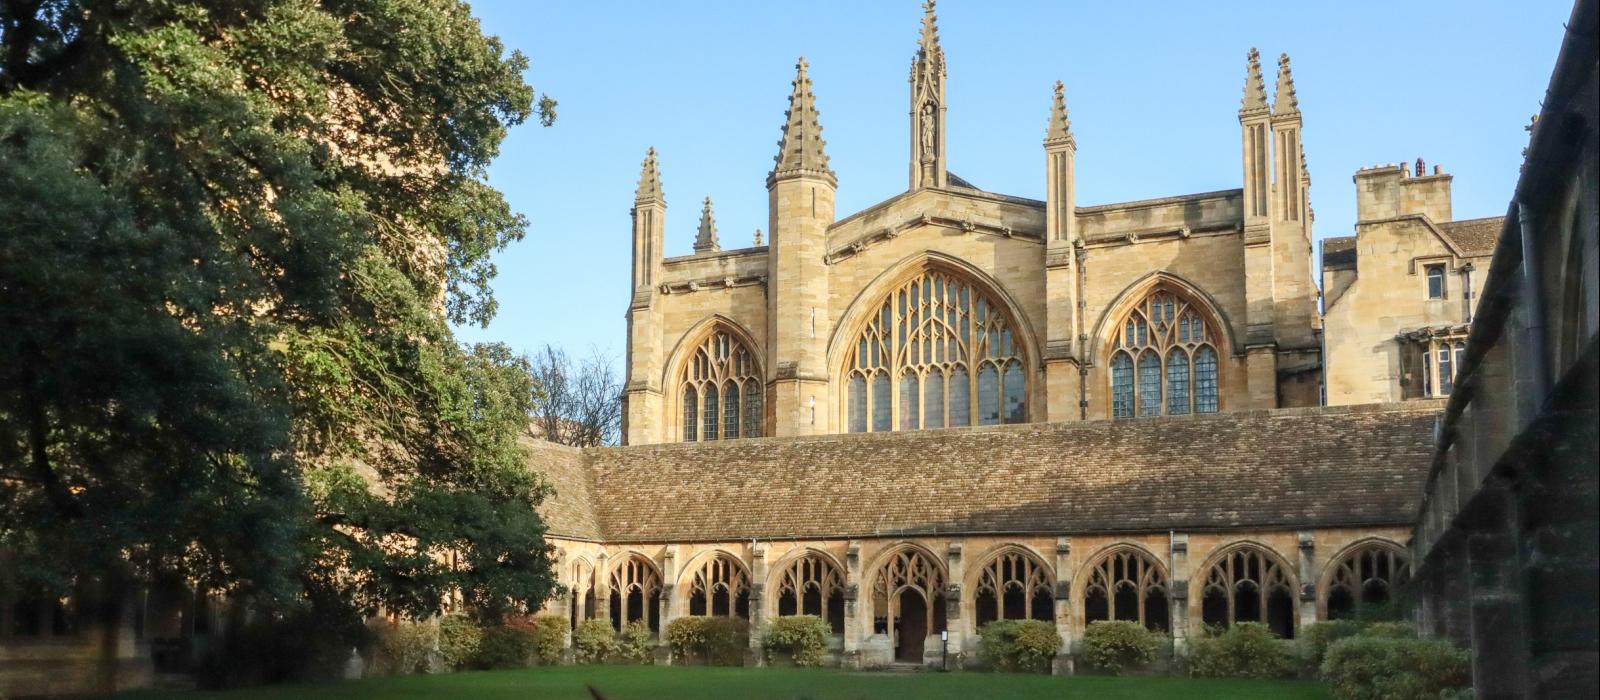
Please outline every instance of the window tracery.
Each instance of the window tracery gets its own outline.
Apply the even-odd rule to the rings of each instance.
[[[1207,572],[1202,593],[1202,622],[1209,626],[1228,627],[1239,622],[1263,622],[1280,638],[1293,638],[1295,612],[1294,593],[1290,578],[1278,559],[1259,547],[1245,546],[1234,550],[1211,566]]]
[[[749,607],[750,577],[743,565],[726,554],[718,553],[705,562],[694,574],[689,590],[689,615],[733,616],[749,619]]]
[[[876,432],[1024,422],[1027,416],[1027,382],[1023,351],[1003,307],[967,280],[945,272],[929,270],[904,283],[889,293],[858,335],[847,356],[843,378],[846,427],[851,432]]]
[[[610,615],[613,627],[620,631],[626,624],[639,620],[645,620],[652,631],[659,631],[659,602],[662,589],[661,577],[653,564],[639,554],[631,554],[612,570],[609,583],[611,588],[609,597]]]
[[[588,618],[594,609],[594,568],[587,560],[579,559],[573,563],[571,581],[569,585],[569,613],[571,626],[574,630],[581,621]]]
[[[1398,547],[1380,542],[1369,542],[1346,552],[1330,565],[1331,570],[1325,594],[1327,619],[1354,618],[1363,608],[1385,604],[1390,601],[1396,588],[1405,584],[1410,576],[1408,557]]]
[[[1215,412],[1219,409],[1218,332],[1202,312],[1179,295],[1159,287],[1131,310],[1114,333],[1109,364],[1110,369],[1112,414],[1114,418],[1123,418]]]
[[[764,389],[753,351],[734,336],[723,330],[718,330],[705,339],[694,351],[685,364],[680,382],[682,440],[686,442],[723,440],[760,436],[762,431]]]
[[[973,593],[977,625],[1000,619],[1028,619],[1050,621],[1054,619],[1053,577],[1047,567],[1035,557],[1021,551],[1010,550],[994,557],[981,571]]]
[[[822,555],[815,553],[809,553],[796,559],[784,568],[777,586],[778,616],[803,615],[816,615],[827,621],[835,634],[842,634],[844,622],[844,594],[843,575],[835,564]]]
[[[1107,620],[1135,620],[1151,630],[1166,631],[1169,627],[1168,591],[1164,573],[1154,559],[1139,550],[1125,546],[1101,558],[1091,569],[1085,588],[1085,622]]]

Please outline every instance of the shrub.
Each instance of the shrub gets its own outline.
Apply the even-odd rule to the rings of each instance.
[[[1359,634],[1362,628],[1361,624],[1352,620],[1336,620],[1334,621],[1318,622],[1303,626],[1299,632],[1297,643],[1304,663],[1311,674],[1317,673],[1323,663],[1329,646],[1338,640]]]
[[[316,603],[282,609],[261,608],[250,622],[230,628],[218,641],[207,648],[197,663],[196,680],[204,687],[214,688],[266,683],[337,678],[350,660],[352,650],[365,649],[372,643],[372,631],[363,624],[359,614],[343,600],[320,600]]]
[[[607,619],[594,618],[581,621],[573,634],[573,645],[576,662],[585,664],[604,663],[616,653],[618,649],[616,634]]]
[[[477,660],[483,630],[470,618],[459,614],[450,614],[439,619],[439,650],[445,664],[454,670],[463,670],[473,667]]]
[[[706,629],[709,618],[702,616],[684,616],[671,621],[665,628],[664,637],[674,657],[687,657],[703,655],[706,643]]]
[[[745,653],[749,646],[749,622],[742,618],[730,616],[718,616],[708,618],[705,635],[705,650],[708,663],[720,666],[743,666]]]
[[[531,656],[534,662],[539,665],[559,665],[567,643],[568,621],[562,617],[549,615],[541,615],[528,618],[519,618],[507,624],[525,627],[531,632],[532,640]]]
[[[653,663],[654,644],[653,633],[646,622],[641,619],[628,624],[618,637],[617,655],[624,663],[641,664],[649,664]]]
[[[525,626],[502,625],[483,629],[473,667],[489,669],[520,668],[531,664],[535,642],[533,631]]]
[[[1155,658],[1164,636],[1147,630],[1143,625],[1133,621],[1097,621],[1089,624],[1084,634],[1081,651],[1086,661],[1094,668],[1113,674],[1150,664]]]
[[[1417,638],[1415,627],[1410,622],[1391,622],[1378,622],[1367,624],[1361,629],[1360,636],[1399,639],[1413,639]]]
[[[1445,640],[1355,636],[1339,640],[1329,647],[1320,673],[1336,697],[1342,700],[1429,700],[1469,687],[1471,681],[1469,655]]]
[[[989,667],[999,670],[1044,672],[1049,670],[1051,661],[1062,647],[1062,640],[1052,623],[1035,620],[998,620],[984,625],[978,632],[982,640],[981,657]]]
[[[711,665],[742,665],[744,651],[748,645],[748,622],[742,618],[727,616],[686,616],[673,620],[665,630],[666,641],[676,656],[687,658],[700,657]]]
[[[789,652],[797,666],[819,666],[823,663],[831,628],[825,620],[815,615],[781,616],[769,622],[763,635],[763,650],[770,655],[774,651]]]
[[[434,623],[402,620],[397,622],[380,622],[375,625],[374,631],[376,635],[379,667],[384,674],[403,675],[427,671],[430,659],[438,642],[438,628]]]
[[[1292,675],[1294,671],[1294,659],[1281,641],[1262,623],[1245,622],[1196,640],[1191,647],[1188,660],[1191,674],[1198,677],[1275,678]]]

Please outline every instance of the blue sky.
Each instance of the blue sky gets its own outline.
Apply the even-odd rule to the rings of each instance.
[[[1453,174],[1456,219],[1502,214],[1513,189],[1530,116],[1537,113],[1572,5],[1564,0],[1515,2],[1319,2],[1095,3],[946,0],[938,6],[940,34],[949,64],[947,130],[950,170],[985,190],[1043,199],[1043,138],[1053,81],[1064,81],[1077,148],[1078,204],[1087,205],[1234,188],[1242,182],[1237,118],[1248,49],[1258,47],[1269,72],[1283,51],[1292,56],[1319,239],[1352,233],[1355,197],[1351,176],[1359,167],[1423,158]],[[712,196],[722,246],[743,247],[767,219],[764,177],[771,167],[797,56],[807,56],[832,165],[839,177],[837,213],[842,218],[907,188],[908,72],[922,13],[918,0],[761,3],[723,0],[690,3],[481,0],[472,4],[486,31],[530,57],[529,83],[561,102],[556,126],[513,128],[491,170],[491,181],[530,222],[528,236],[497,256],[499,314],[488,328],[458,328],[463,341],[501,341],[528,353],[549,342],[581,354],[593,347],[620,359],[624,349],[630,254],[629,208],[646,147],[658,149],[667,200],[666,254],[689,254],[703,197]]]

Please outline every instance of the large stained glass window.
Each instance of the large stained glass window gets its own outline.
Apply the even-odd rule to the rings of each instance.
[[[680,420],[682,440],[686,442],[758,437],[762,434],[763,417],[762,400],[764,389],[752,351],[728,332],[720,330],[710,335],[693,353],[684,368],[680,383],[681,409]]]
[[[906,282],[889,294],[856,338],[846,361],[843,377],[845,426],[853,433],[1026,422],[1028,381],[1024,358],[1013,323],[997,303],[965,279],[940,271],[928,271]]]
[[[1217,412],[1219,405],[1219,366],[1216,348],[1217,332],[1199,311],[1178,295],[1158,288],[1131,311],[1116,330],[1110,353],[1111,413],[1114,418],[1123,418]]]

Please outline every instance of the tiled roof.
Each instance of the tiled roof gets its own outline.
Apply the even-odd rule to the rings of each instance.
[[[540,474],[555,492],[545,499],[538,509],[551,535],[596,541],[602,537],[592,494],[592,478],[584,453],[578,449],[536,439],[527,439],[522,446],[529,450],[529,463],[532,470]]]
[[[1411,523],[1431,455],[1433,422],[1441,406],[1437,401],[1393,405],[1257,411],[1147,420],[1036,424],[899,433],[748,440],[703,444],[670,444],[584,450],[599,530],[607,541],[698,541],[785,537],[835,537],[935,533],[1080,533],[1241,528],[1394,525]]]
[[[1322,265],[1323,269],[1334,268],[1354,268],[1357,259],[1356,236],[1330,237],[1323,240],[1322,257]]]
[[[1485,218],[1457,221],[1438,225],[1439,229],[1455,243],[1466,255],[1473,256],[1488,255],[1492,254],[1504,225],[1504,217],[1489,217]]]

